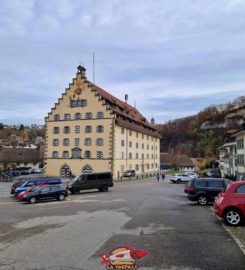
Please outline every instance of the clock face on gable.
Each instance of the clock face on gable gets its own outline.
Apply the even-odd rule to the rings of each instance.
[[[77,96],[80,96],[82,93],[82,88],[79,87],[74,90],[76,91],[74,91]]]

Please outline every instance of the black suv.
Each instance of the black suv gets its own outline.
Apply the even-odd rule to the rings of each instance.
[[[228,184],[231,181],[227,179],[217,178],[201,178],[197,179],[190,180],[186,187],[186,191],[188,196],[189,201],[196,201],[201,205],[206,205],[210,202],[214,202],[215,198]]]
[[[113,181],[112,174],[109,172],[102,172],[104,173],[99,173],[83,174],[74,178],[74,180],[69,183],[67,189],[73,194],[78,193],[81,191],[79,190],[97,189],[102,192],[107,192],[109,188],[109,187],[113,187]]]

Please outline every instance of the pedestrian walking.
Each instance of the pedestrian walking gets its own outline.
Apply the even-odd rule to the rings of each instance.
[[[160,179],[160,176],[158,172],[156,176],[158,183]]]
[[[163,181],[165,178],[165,174],[163,173],[161,175]]]

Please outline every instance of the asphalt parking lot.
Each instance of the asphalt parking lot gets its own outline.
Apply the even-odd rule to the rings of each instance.
[[[103,193],[95,191],[83,192],[78,195],[72,195],[62,202],[57,201],[40,203],[33,205],[19,203],[9,194],[10,184],[0,184],[0,270],[25,269],[34,270],[52,269],[56,270],[81,269],[106,269],[105,265],[101,264],[100,254],[107,254],[114,248],[124,246],[130,246],[136,249],[148,251],[148,255],[137,262],[139,269],[245,269],[245,257],[242,250],[234,240],[230,233],[226,231],[219,220],[215,217],[211,206],[203,207],[188,201],[185,197],[182,184],[178,185],[172,184],[167,181],[158,183],[153,179],[146,179],[118,183],[108,192]],[[242,235],[245,227],[239,228]]]

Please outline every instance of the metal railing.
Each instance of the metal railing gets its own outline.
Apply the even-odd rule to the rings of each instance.
[[[13,176],[10,176],[3,173],[0,173],[0,182],[13,182]]]

